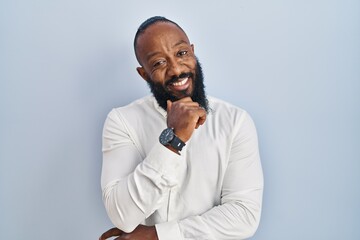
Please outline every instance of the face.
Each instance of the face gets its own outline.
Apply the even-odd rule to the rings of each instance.
[[[185,33],[174,24],[166,22],[158,22],[148,27],[139,37],[137,41],[137,55],[141,65],[141,67],[137,68],[138,72],[149,84],[153,91],[161,90],[169,96],[170,96],[170,100],[176,100],[184,97],[193,95],[195,87],[195,80],[197,76],[197,68],[200,67],[196,59],[193,46],[189,41]]]
[[[208,101],[206,97],[205,90],[203,75],[200,63],[197,61],[196,67],[196,71],[195,78],[191,73],[191,76],[194,80],[194,85],[191,97],[193,101],[199,103],[200,106],[204,108],[206,112],[209,112]],[[175,96],[171,95],[160,83],[155,83],[154,81],[150,80],[151,81],[147,81],[150,88],[160,107],[161,106],[165,111],[167,108],[167,100],[171,100],[172,102],[177,100],[179,99]]]

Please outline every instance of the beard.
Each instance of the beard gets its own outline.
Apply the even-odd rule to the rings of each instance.
[[[166,112],[167,108],[167,99],[173,102],[179,100],[179,98],[173,95],[166,90],[167,85],[177,81],[179,78],[183,78],[190,77],[193,79],[193,91],[190,95],[186,93],[186,90],[182,91],[183,95],[186,96],[191,97],[192,101],[197,102],[208,114],[209,110],[208,101],[205,92],[204,78],[203,73],[200,63],[196,57],[196,62],[195,79],[193,73],[189,72],[190,73],[183,73],[178,76],[172,78],[165,82],[165,86],[161,84],[156,83],[152,80],[147,81],[148,84],[152,93],[160,107],[162,107]]]

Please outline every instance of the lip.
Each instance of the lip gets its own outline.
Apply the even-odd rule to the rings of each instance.
[[[173,83],[169,84],[168,88],[172,91],[183,91],[190,87],[191,82],[191,78],[189,77],[185,77],[187,78],[181,78],[177,81]]]

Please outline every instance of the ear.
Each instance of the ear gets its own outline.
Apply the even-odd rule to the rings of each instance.
[[[194,54],[194,44],[191,44],[191,48]]]
[[[142,67],[137,67],[136,69],[139,75],[146,81],[148,81],[149,78],[144,68]]]

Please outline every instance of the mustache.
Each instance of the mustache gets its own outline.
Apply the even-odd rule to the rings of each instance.
[[[187,78],[191,77],[191,78],[193,77],[193,73],[189,72],[185,73],[182,73],[178,76],[174,76],[170,79],[165,81],[165,85],[168,86],[168,85],[178,81],[179,79],[183,78]]]

